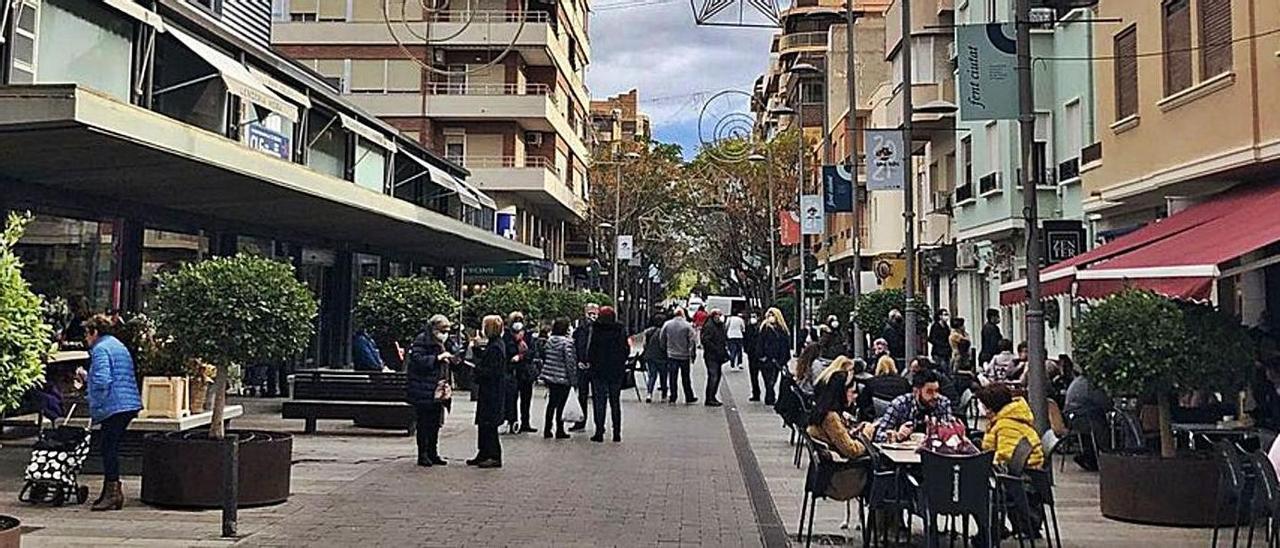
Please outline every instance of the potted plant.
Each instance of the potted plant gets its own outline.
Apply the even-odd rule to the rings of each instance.
[[[29,217],[10,214],[0,235],[0,325],[4,326],[0,331],[0,414],[17,407],[26,391],[39,381],[45,361],[53,350],[52,329],[43,319],[44,310],[42,299],[31,291],[29,284],[22,278],[22,264],[12,249],[21,236]],[[0,515],[0,546],[16,546],[20,544],[21,522],[15,517]]]
[[[1101,513],[1116,519],[1166,525],[1205,526],[1214,523],[1213,508],[1203,502],[1218,491],[1218,466],[1208,453],[1178,452],[1172,430],[1172,409],[1178,396],[1198,391],[1217,392],[1233,397],[1248,379],[1239,372],[1253,364],[1254,357],[1250,337],[1234,318],[1206,306],[1176,303],[1149,290],[1127,289],[1090,308],[1075,326],[1075,347],[1081,370],[1093,382],[1114,397],[1129,397],[1156,402],[1160,450],[1134,453],[1114,452],[1099,454]]]
[[[864,295],[859,299],[857,308],[854,312],[854,320],[861,329],[863,333],[873,339],[879,337],[888,319],[889,311],[896,309],[905,314],[907,310],[907,303],[904,290],[898,289],[882,289]],[[930,312],[928,305],[918,296],[914,301],[912,307],[915,311],[917,320],[916,324],[917,334],[923,337],[926,333],[930,322],[929,317]]]
[[[307,287],[297,280],[292,266],[261,257],[239,255],[186,264],[176,271],[162,276],[152,302],[158,332],[183,360],[195,360],[215,366],[211,427],[206,431],[147,436],[143,453],[142,501],[165,506],[221,507],[221,475],[222,441],[226,435],[223,416],[231,367],[289,360],[306,347],[312,335],[317,304]],[[280,502],[288,498],[292,440],[288,433],[256,431],[237,431],[239,458],[239,503],[246,506]]]
[[[145,418],[181,418],[191,413],[190,378],[191,371],[164,338],[157,336],[154,324],[145,314],[135,314],[124,322],[116,331],[115,335],[130,351],[134,358],[136,373],[140,379],[141,395],[144,407],[138,416]]]
[[[384,279],[368,279],[361,288],[353,313],[357,327],[365,329],[378,345],[384,362],[399,370],[399,357],[395,349],[396,342],[407,348],[414,338],[426,325],[429,318],[435,314],[454,315],[458,309],[458,304],[444,284],[438,280],[423,276]]]

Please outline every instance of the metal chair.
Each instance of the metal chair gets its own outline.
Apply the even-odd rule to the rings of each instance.
[[[991,485],[993,477],[992,465],[994,453],[988,452],[962,457],[940,455],[932,452],[923,452],[922,457],[920,488],[920,502],[925,520],[925,532],[926,546],[937,546],[937,516],[958,516],[962,521],[963,533],[967,543],[969,528],[968,516],[972,516],[985,531],[985,541],[991,547],[999,534],[993,527]]]
[[[863,440],[868,452],[871,473],[868,486],[863,496],[859,498],[860,512],[864,513],[878,510],[903,514],[910,520],[911,513],[916,511],[917,501],[910,486],[910,477],[888,460],[873,443]],[[863,545],[868,548],[876,539],[876,535],[880,532],[881,539],[888,543],[888,531],[879,531],[876,519],[864,520],[863,533]],[[901,538],[894,538],[895,544],[901,544]],[[908,521],[907,533],[909,536],[910,524]]]
[[[875,416],[879,417],[883,416],[886,412],[891,402],[890,401],[878,398],[873,398],[873,405]]]
[[[1015,525],[1015,532],[1020,533],[1018,538],[1019,546],[1024,546],[1022,535],[1031,533],[1039,528],[1032,522],[1031,508],[1027,485],[1029,481],[1026,475],[1028,461],[1034,449],[1027,438],[1021,438],[1006,465],[1006,471],[994,473],[999,494],[997,505],[999,518],[994,521],[1002,525],[1006,516]],[[1034,547],[1034,538],[1031,543]],[[1017,510],[1016,516],[1013,510]]]
[[[1258,478],[1256,483],[1255,494],[1257,504],[1254,509],[1266,511],[1263,517],[1267,521],[1266,535],[1268,548],[1275,548],[1280,545],[1280,480],[1268,456],[1261,452],[1253,452],[1248,457]],[[1249,546],[1252,546],[1254,529],[1257,519],[1255,514],[1250,521],[1250,529],[1248,537]]]
[[[804,536],[806,548],[811,545],[813,533],[813,524],[817,498],[830,498],[831,477],[839,468],[864,466],[869,468],[871,461],[869,457],[847,462],[836,462],[829,458],[824,458],[823,455],[830,455],[834,452],[828,445],[807,435],[807,433],[801,433],[801,442],[809,454],[809,463],[806,474],[801,514],[797,534],[797,540]],[[860,504],[859,513],[861,528],[866,531],[866,515],[864,506]]]
[[[1219,470],[1219,488],[1216,498],[1213,533],[1211,539],[1211,546],[1217,548],[1219,532],[1224,510],[1230,505],[1234,511],[1232,519],[1232,547],[1238,547],[1241,511],[1248,503],[1246,494],[1248,481],[1244,468],[1242,454],[1236,446],[1228,441],[1224,440],[1214,443]]]

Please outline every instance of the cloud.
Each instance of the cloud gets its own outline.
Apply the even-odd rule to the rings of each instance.
[[[695,152],[699,143],[698,118],[705,102],[715,93],[729,89],[748,91],[768,64],[768,51],[772,29],[702,27],[696,26],[689,3],[677,0],[669,3],[619,9],[606,9],[592,13],[590,25],[592,56],[587,79],[594,97],[601,98],[635,88],[639,90],[642,111],[651,116],[656,136],[682,144],[686,154]],[[746,109],[746,98],[723,98],[709,108],[718,116]]]

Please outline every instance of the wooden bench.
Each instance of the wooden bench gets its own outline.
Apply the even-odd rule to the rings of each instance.
[[[406,402],[406,374],[399,372],[373,372],[342,370],[317,369],[296,371],[293,378],[292,398],[283,403],[282,417],[286,419],[305,419],[305,433],[315,433],[317,419],[351,419],[359,426],[403,429],[412,435],[415,428],[415,409]]]

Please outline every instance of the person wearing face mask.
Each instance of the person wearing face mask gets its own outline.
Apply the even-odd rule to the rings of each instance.
[[[747,368],[750,376],[754,401],[759,401],[760,379],[763,374],[762,361],[760,351],[760,319],[756,312],[752,311],[748,316],[744,330],[743,344],[747,360]]]
[[[725,319],[725,323],[728,349],[730,356],[730,367],[735,370],[741,370],[741,363],[744,351],[744,344],[746,336],[746,321],[743,317],[741,310],[738,314],[732,315]]]
[[[446,461],[440,457],[438,450],[439,431],[443,421],[443,411],[447,403],[441,385],[448,382],[450,365],[460,363],[461,358],[445,349],[450,339],[451,322],[443,315],[437,314],[430,318],[427,328],[416,336],[411,346],[407,360],[406,383],[407,401],[415,407],[416,419],[417,465],[426,467],[447,465]]]
[[[573,342],[569,336],[569,322],[567,318],[560,318],[553,323],[546,346],[543,367],[540,373],[540,378],[548,388],[549,394],[548,403],[545,410],[543,434],[545,438],[552,438],[554,425],[556,439],[568,439],[569,435],[564,431],[564,424],[561,419],[571,389],[575,384],[578,371],[577,366],[578,361]]]
[[[578,362],[577,387],[577,397],[584,416],[583,421],[576,423],[570,428],[570,432],[585,430],[590,409],[588,401],[590,395],[593,373],[590,367],[588,351],[591,341],[594,324],[598,317],[599,305],[595,303],[589,303],[584,306],[584,316],[572,334],[575,350],[575,355]]]
[[[529,352],[531,347],[528,335],[525,329],[523,312],[515,311],[508,316],[508,327],[504,330],[503,339],[509,358],[509,374],[506,415],[510,433],[514,434],[539,431],[530,423],[530,412],[534,381],[536,380],[536,374],[530,374],[532,357]]]
[[[944,371],[948,370],[952,350],[950,341],[951,329],[949,322],[949,312],[945,309],[938,309],[935,314],[934,321],[931,325],[928,332],[928,340],[930,348],[930,356],[935,366]]]
[[[730,360],[731,356],[727,348],[728,342],[723,311],[713,308],[701,331],[701,340],[704,352],[704,362],[707,372],[707,378],[705,392],[705,406],[718,407],[722,405],[718,398],[718,390],[722,375],[722,368],[724,363]]]
[[[821,335],[818,342],[820,349],[820,357],[825,360],[834,360],[846,353],[846,348],[843,335],[840,329],[841,324],[835,315],[831,315],[827,317],[826,322],[821,330]]]

